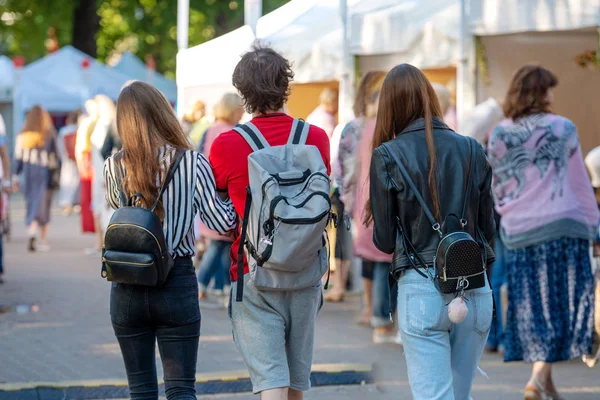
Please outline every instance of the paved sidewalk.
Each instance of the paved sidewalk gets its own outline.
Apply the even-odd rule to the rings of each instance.
[[[125,379],[124,367],[110,323],[108,312],[109,285],[100,278],[100,259],[83,256],[83,249],[92,245],[94,237],[80,234],[77,216],[68,217],[56,216],[50,229],[50,253],[28,254],[25,250],[26,242],[22,209],[13,205],[11,212],[13,227],[13,240],[5,245],[5,284],[0,287],[0,383],[84,381],[88,380]],[[320,364],[341,363],[374,364],[381,385],[372,385],[317,388],[307,394],[307,399],[411,399],[401,345],[372,345],[370,330],[358,327],[353,321],[359,307],[358,298],[342,304],[326,304],[319,317],[313,362]],[[231,327],[225,310],[202,309],[203,320],[198,365],[198,373],[244,370],[244,365],[231,338]],[[477,376],[473,395],[474,399],[519,399],[531,367],[520,363],[504,364],[498,356],[485,355],[480,366],[490,377]],[[590,370],[578,361],[556,365],[556,381],[568,399],[591,400],[600,398],[600,369]],[[248,393],[198,397],[202,399],[249,399]]]

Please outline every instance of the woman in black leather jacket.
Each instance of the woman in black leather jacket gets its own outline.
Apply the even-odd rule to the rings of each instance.
[[[462,323],[451,323],[447,306],[453,299],[455,294],[442,294],[434,284],[435,268],[430,268],[433,264],[439,237],[393,159],[392,153],[398,156],[436,219],[446,229],[445,216],[462,213],[468,179],[471,150],[473,146],[473,170],[470,193],[464,218],[468,221],[464,229],[474,237],[484,237],[488,243],[493,239],[495,229],[491,191],[491,170],[482,148],[472,139],[459,135],[444,124],[438,100],[430,83],[420,70],[410,65],[402,64],[391,70],[386,77],[382,87],[374,140],[370,177],[370,194],[371,204],[366,206],[367,222],[372,218],[374,225],[374,242],[381,251],[394,254],[394,267],[398,273],[398,296],[399,326],[404,343],[410,385],[415,400],[428,399],[469,400],[472,382],[490,329],[493,312],[492,292],[487,281],[484,287],[465,291],[464,296],[469,312]],[[402,240],[397,246],[398,224],[403,226],[406,237],[427,266],[427,271],[411,263],[409,257],[415,255],[405,249]],[[481,254],[487,257],[488,263],[493,261],[493,253],[486,242]]]

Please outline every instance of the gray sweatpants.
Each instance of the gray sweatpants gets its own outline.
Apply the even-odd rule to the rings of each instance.
[[[243,302],[235,302],[237,282],[232,282],[229,304],[229,315],[232,322],[234,340],[247,366],[253,386],[253,392],[257,393],[274,388],[289,387],[296,390],[303,391],[310,389],[310,376],[313,352],[315,327],[317,315],[323,303],[322,289],[321,284],[301,290],[289,291],[258,291],[253,282],[246,274]]]

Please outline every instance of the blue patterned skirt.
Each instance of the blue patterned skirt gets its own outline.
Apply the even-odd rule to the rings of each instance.
[[[555,362],[573,359],[591,353],[594,324],[594,283],[591,268],[588,240],[565,238],[513,251],[507,248],[508,308],[504,342],[505,350],[504,361],[547,362]]]

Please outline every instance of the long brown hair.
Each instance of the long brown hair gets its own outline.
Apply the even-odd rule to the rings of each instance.
[[[530,65],[526,65],[519,69],[513,77],[511,84],[508,90],[504,104],[504,112],[506,117],[515,120],[525,116],[537,113],[551,113],[552,111],[547,99],[548,89],[555,87],[558,83],[558,79],[552,72],[540,66]]]
[[[373,93],[379,90],[382,82],[386,75],[384,71],[369,71],[360,81],[353,106],[353,110],[355,117],[366,117],[368,102]]]
[[[432,86],[422,71],[410,64],[402,64],[393,68],[385,78],[380,92],[379,105],[372,147],[373,151],[383,144],[393,139],[404,130],[413,122],[424,117],[425,127],[425,134],[428,151],[429,165],[429,171],[428,184],[433,204],[433,213],[437,220],[439,216],[440,208],[436,168],[437,160],[435,148],[435,142],[432,125],[432,117],[442,118],[442,114],[436,94]],[[364,224],[369,224],[372,219],[371,201],[366,203]]]
[[[150,207],[157,198],[160,185],[157,185],[157,177],[160,172],[160,163],[157,159],[159,147],[167,144],[180,149],[192,149],[169,103],[162,93],[152,86],[142,82],[135,81],[126,85],[121,91],[117,104],[117,129],[123,144],[123,161],[126,171],[126,176],[123,183],[123,189],[126,194],[140,193],[144,198],[146,207]],[[162,218],[165,212],[160,201],[155,213]]]
[[[21,132],[36,132],[44,135],[44,138],[54,135],[54,129],[51,117],[47,110],[39,105],[35,105],[28,111],[26,115],[24,124]]]

